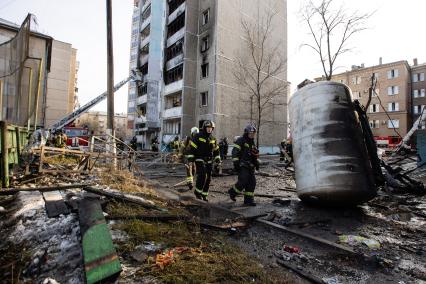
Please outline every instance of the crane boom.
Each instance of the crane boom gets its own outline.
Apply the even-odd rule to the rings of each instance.
[[[71,113],[67,115],[60,120],[54,124],[53,124],[51,128],[51,129],[53,133],[54,131],[62,128],[66,125],[73,121],[94,106],[103,100],[107,97],[107,91],[105,91],[105,92]],[[114,93],[129,81],[132,80],[139,80],[139,78],[136,72],[132,72],[130,76],[116,84],[114,87]]]

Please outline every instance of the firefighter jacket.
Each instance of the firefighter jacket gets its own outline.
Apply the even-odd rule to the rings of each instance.
[[[258,157],[258,150],[255,145],[254,139],[250,139],[245,135],[238,138],[235,142],[234,146],[232,150],[232,156],[233,162],[240,165],[238,166],[252,168],[250,169],[258,168],[259,164]]]
[[[211,163],[214,159],[216,161],[220,161],[220,157],[219,148],[216,138],[211,135],[206,133],[203,131],[194,136],[190,142],[190,149],[189,154],[187,157],[189,161],[203,162],[207,162]]]

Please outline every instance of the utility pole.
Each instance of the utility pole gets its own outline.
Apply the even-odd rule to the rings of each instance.
[[[107,134],[111,135],[108,140],[107,149],[115,155],[116,151],[115,144],[115,140],[111,136],[115,137],[114,128],[114,76],[113,53],[113,48],[112,25],[112,7],[111,0],[106,0],[106,5],[107,27],[107,94]],[[113,167],[116,168],[116,159],[114,159]]]

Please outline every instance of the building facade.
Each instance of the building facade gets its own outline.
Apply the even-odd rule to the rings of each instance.
[[[412,119],[413,123],[415,122],[422,113],[426,104],[426,82],[425,78],[426,68],[426,63],[420,64],[417,63],[417,59],[415,59],[411,68],[411,80],[412,102],[413,108],[412,115],[413,115]],[[425,130],[425,123],[423,122],[420,127]]]
[[[332,80],[340,82],[348,85],[352,92],[353,99],[358,99],[362,105],[366,105],[369,98],[369,90],[373,76],[377,80],[375,92],[373,94],[367,113],[372,131],[378,144],[397,144],[400,140],[408,131],[411,125],[411,108],[412,104],[410,84],[411,80],[411,70],[407,61],[398,61],[365,68],[364,66],[353,66],[351,71],[339,74],[333,75]]]
[[[83,114],[77,118],[75,122],[76,126],[81,127],[86,127],[95,135],[99,135],[101,136],[107,134],[107,112],[99,111],[90,111]],[[127,121],[127,114],[122,114],[116,113],[114,116],[114,122],[116,137],[120,139],[125,139],[126,135]]]
[[[77,75],[78,69],[77,50],[73,48],[71,44],[55,40],[51,37],[37,32],[31,31],[30,33],[28,47],[28,56],[25,61],[24,68],[22,72],[24,76],[18,89],[11,86],[5,86],[6,96],[12,96],[19,95],[22,97],[21,102],[28,101],[30,105],[30,109],[37,109],[37,112],[33,113],[27,124],[23,121],[17,124],[48,128],[54,123],[73,111],[77,93]],[[0,45],[7,42],[17,36],[20,26],[0,18]],[[22,103],[17,106],[8,105],[4,101],[3,104],[0,119],[11,120],[10,114],[28,111],[27,104]],[[0,54],[0,60],[5,60],[2,56],[8,56],[7,53]]]
[[[241,21],[254,21],[265,16],[266,11],[273,10],[277,13],[272,25],[274,31],[271,35],[273,41],[283,40],[278,52],[285,60],[287,56],[287,43],[286,0],[263,1],[257,0],[252,1],[198,0],[178,0],[160,1],[142,0],[136,1],[132,33],[139,30],[139,41],[132,34],[131,66],[138,68],[143,75],[143,80],[136,86],[129,86],[129,127],[133,127],[134,132],[140,145],[149,148],[151,139],[158,135],[163,143],[167,143],[177,136],[181,138],[189,134],[191,127],[200,126],[206,120],[213,120],[216,124],[215,134],[218,138],[225,137],[232,138],[240,134],[245,125],[253,120],[252,105],[246,91],[235,79],[233,74],[238,53],[247,43]],[[276,145],[286,136],[287,120],[287,90],[274,99],[275,104],[265,113],[264,118],[267,123],[261,128],[261,145]],[[285,66],[284,71],[272,79],[275,84],[286,84],[287,75]]]

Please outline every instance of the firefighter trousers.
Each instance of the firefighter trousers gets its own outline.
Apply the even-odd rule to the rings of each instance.
[[[186,182],[187,180],[187,185],[192,187],[193,182],[193,178],[195,175],[195,168],[196,170],[195,162],[191,162],[187,161],[185,165],[186,171],[186,175],[187,177]]]
[[[254,196],[254,192],[256,185],[256,180],[254,170],[247,167],[241,167],[239,172],[238,177],[237,183],[233,186],[233,190],[235,194],[240,194],[244,192],[244,201],[245,203],[249,202],[253,202]]]
[[[199,194],[200,194],[205,198],[207,198],[211,179],[212,169],[212,163],[197,161],[195,162],[196,168],[196,180],[195,191]]]

